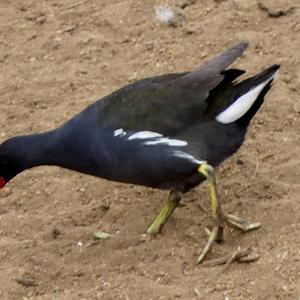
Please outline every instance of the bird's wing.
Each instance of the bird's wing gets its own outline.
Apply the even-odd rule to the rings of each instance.
[[[202,66],[176,80],[177,83],[181,86],[187,88],[191,87],[195,85],[200,87],[202,90],[206,89],[208,92],[215,87],[219,83],[223,80],[224,77],[221,73],[229,66],[239,57],[241,56],[248,46],[248,42],[243,42],[236,45],[231,48],[220,54],[216,57]]]
[[[122,128],[125,130],[138,131],[142,131],[146,130],[174,136],[201,119],[207,106],[206,100],[210,91],[218,85],[223,80],[224,76],[222,73],[232,62],[240,56],[247,47],[247,43],[241,43],[224,52],[203,66],[189,73],[173,74],[164,75],[157,77],[145,79],[125,87],[108,96],[99,103],[101,106],[101,122],[103,126],[114,128]]]

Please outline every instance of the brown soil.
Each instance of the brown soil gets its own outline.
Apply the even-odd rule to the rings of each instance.
[[[195,260],[206,239],[203,228],[210,223],[209,217],[199,207],[210,208],[206,183],[188,195],[160,235],[150,239],[144,238],[143,233],[166,199],[167,193],[142,187],[114,183],[54,167],[43,167],[28,171],[16,177],[0,194],[0,299],[257,299],[300,299],[300,200],[300,142],[299,138],[300,118],[300,7],[298,1],[261,0],[262,5],[258,6],[256,1],[220,0],[195,1],[184,9],[185,19],[180,18],[176,28],[154,20],[154,5],[166,3],[175,8],[178,1],[88,0],[23,1],[1,0],[0,17],[0,105],[1,141],[12,136],[47,130],[56,127],[97,99],[136,79],[153,75],[192,69],[238,41],[249,40],[252,45],[236,65],[247,70],[252,74],[275,63],[282,64],[279,78],[269,94],[266,102],[252,123],[245,143],[240,151],[218,170],[219,187],[225,209],[263,224],[262,229],[246,234],[226,229],[226,243],[215,246],[209,258],[213,258],[232,252],[238,247],[254,246],[261,257],[258,261],[250,264],[234,263],[227,272],[222,272],[222,267],[196,266]],[[91,236],[97,229],[115,234],[112,238],[95,242]]]

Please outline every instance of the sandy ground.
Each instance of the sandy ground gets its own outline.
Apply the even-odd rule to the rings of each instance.
[[[282,64],[279,78],[269,94],[266,102],[251,125],[246,142],[238,153],[224,164],[218,171],[219,187],[225,210],[263,224],[262,229],[246,234],[226,229],[226,243],[216,246],[208,258],[215,258],[242,247],[253,246],[260,255],[260,260],[250,264],[234,263],[227,272],[222,272],[222,267],[196,266],[195,260],[206,239],[203,229],[211,221],[200,207],[209,208],[207,186],[204,184],[186,196],[182,206],[178,209],[161,234],[148,240],[142,234],[165,201],[167,193],[136,186],[114,183],[54,167],[42,167],[27,171],[17,177],[0,192],[0,299],[125,299],[300,299],[300,201],[300,137],[300,5],[298,1],[261,0],[259,7],[256,1],[230,0],[226,1],[200,0],[190,4],[183,11],[185,18],[180,18],[175,28],[154,19],[154,5],[167,4],[179,10],[178,1],[90,0],[43,0],[1,0],[0,19],[0,141],[12,136],[44,131],[56,127],[97,99],[136,79],[163,73],[189,70],[206,61],[220,51],[242,40],[250,41],[251,47],[235,65],[253,74],[275,63]],[[114,234],[113,238],[94,242],[92,235],[98,229]],[[17,281],[24,279],[29,287]]]

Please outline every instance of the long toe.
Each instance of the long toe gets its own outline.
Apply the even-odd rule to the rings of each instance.
[[[219,234],[220,230],[222,230],[223,229],[216,225],[215,225],[212,230],[208,233],[209,237],[207,242],[205,246],[201,252],[197,260],[197,264],[199,264],[203,262],[207,255],[211,250],[213,246],[213,244],[217,241]]]
[[[259,223],[251,223],[241,218],[235,216],[231,214],[223,213],[223,211],[219,217],[221,221],[222,226],[217,225],[221,223],[216,222],[211,231],[207,229],[206,228],[206,232],[208,236],[208,240],[200,255],[197,260],[197,264],[199,264],[203,262],[212,248],[214,243],[218,242],[223,240],[223,229],[224,222],[230,226],[238,229],[244,232],[246,232],[252,230],[257,229],[262,225]],[[218,258],[220,259],[216,259],[216,261],[220,261],[219,260],[223,261],[222,258]],[[240,253],[239,255],[236,257],[239,257]]]
[[[257,229],[260,227],[261,227],[261,223],[257,222],[253,223],[248,222],[248,221],[241,218],[235,216],[231,214],[225,214],[223,218],[228,224],[229,225],[245,232],[252,230]]]

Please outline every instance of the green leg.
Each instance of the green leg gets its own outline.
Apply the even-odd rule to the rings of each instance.
[[[154,234],[160,232],[167,221],[175,209],[178,205],[181,198],[181,193],[175,190],[171,190],[173,191],[170,191],[169,197],[167,202],[159,214],[148,228],[146,233],[150,235],[150,234]]]
[[[224,223],[237,228],[245,232],[251,230],[256,229],[260,227],[260,223],[250,223],[233,215],[224,213],[217,195],[216,181],[213,167],[208,164],[203,164],[198,168],[199,173],[203,175],[207,178],[210,191],[211,205],[211,215],[213,222],[213,229],[208,232],[209,237],[207,243],[197,260],[197,264],[202,263],[206,256],[212,248],[214,242],[223,240],[223,233]]]

